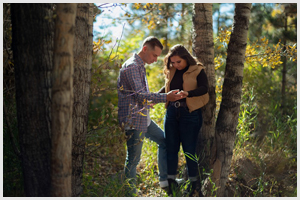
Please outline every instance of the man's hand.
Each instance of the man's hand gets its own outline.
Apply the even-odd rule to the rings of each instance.
[[[176,101],[180,99],[184,98],[182,94],[175,94],[179,92],[179,90],[173,90],[167,93],[167,101]]]
[[[149,105],[152,110],[154,107],[155,104],[156,106],[156,103],[150,103]]]

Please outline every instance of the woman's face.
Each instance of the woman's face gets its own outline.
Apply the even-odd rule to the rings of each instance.
[[[176,68],[178,70],[182,70],[187,67],[187,61],[176,55],[171,57],[170,56],[170,61],[172,66]]]

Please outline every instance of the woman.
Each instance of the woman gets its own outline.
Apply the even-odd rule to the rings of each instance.
[[[208,84],[207,77],[203,69],[203,65],[192,56],[183,45],[178,44],[172,47],[164,59],[164,72],[166,79],[165,86],[160,92],[168,92],[175,89],[179,89],[184,98],[175,102],[166,102],[167,113],[166,111],[164,126],[167,149],[168,180],[169,184],[169,195],[174,191],[173,186],[178,186],[175,180],[178,166],[178,154],[181,142],[185,156],[188,170],[189,184],[185,193],[192,197],[195,189],[198,172],[197,163],[193,158],[195,158],[197,138],[200,129],[202,125],[202,115],[201,108],[209,101],[208,90]]]

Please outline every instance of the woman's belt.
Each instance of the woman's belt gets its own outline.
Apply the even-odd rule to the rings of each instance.
[[[187,107],[187,106],[186,102],[174,101],[176,102],[170,102],[170,105],[176,107],[176,108],[183,107]]]

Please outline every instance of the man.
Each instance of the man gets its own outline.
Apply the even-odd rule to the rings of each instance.
[[[163,47],[159,40],[152,36],[145,38],[138,54],[134,53],[132,57],[125,61],[120,70],[118,80],[118,119],[121,126],[125,131],[127,138],[127,154],[125,164],[125,176],[129,181],[131,188],[128,195],[136,195],[136,168],[139,162],[143,143],[143,138],[146,137],[154,141],[158,144],[158,162],[160,186],[164,189],[168,188],[167,171],[166,145],[165,144],[164,133],[158,125],[150,119],[148,107],[149,107],[149,102],[154,103],[163,103],[167,101],[175,101],[182,98],[181,94],[176,94],[179,90],[174,90],[167,93],[150,93],[148,86],[144,64],[150,64],[157,61],[158,56],[161,54]]]

